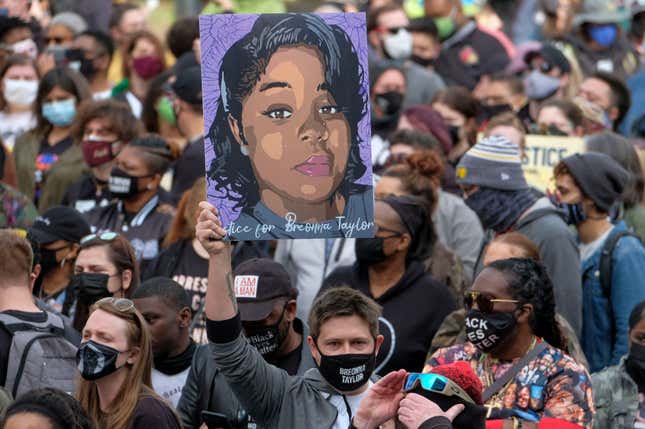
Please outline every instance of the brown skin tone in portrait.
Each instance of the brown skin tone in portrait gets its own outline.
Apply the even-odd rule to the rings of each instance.
[[[229,126],[238,143],[246,149],[258,183],[261,200],[270,210],[282,217],[291,212],[296,214],[298,222],[318,222],[335,217],[343,213],[346,202],[343,197],[334,193],[345,176],[351,141],[349,124],[325,84],[323,63],[317,50],[306,46],[279,48],[267,64],[266,70],[244,102],[240,122],[229,116]],[[331,204],[320,204],[330,199]]]

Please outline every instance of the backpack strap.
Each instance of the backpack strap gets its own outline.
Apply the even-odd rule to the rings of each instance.
[[[608,237],[603,245],[599,265],[599,274],[602,291],[605,298],[609,299],[611,295],[611,289],[613,269],[613,253],[616,246],[623,237],[632,236],[640,241],[639,237],[630,231],[621,231]]]
[[[44,311],[47,316],[46,320],[43,322],[33,322],[22,319],[7,313],[0,313],[0,322],[9,333],[13,336],[16,332],[25,331],[36,331],[63,335],[65,330],[64,324],[61,317],[48,311]]]

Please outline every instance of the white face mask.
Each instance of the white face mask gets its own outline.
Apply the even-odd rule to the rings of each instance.
[[[24,54],[32,58],[32,59],[36,59],[38,52],[37,46],[32,39],[25,39],[15,43],[11,45],[11,49],[13,53],[20,54]]]
[[[16,80],[8,78],[4,80],[4,99],[10,104],[21,106],[28,106],[32,105],[36,98],[39,84],[37,80]]]
[[[387,34],[383,39],[385,53],[393,60],[402,60],[407,59],[411,56],[413,40],[411,34],[406,29],[400,28],[396,34]]]

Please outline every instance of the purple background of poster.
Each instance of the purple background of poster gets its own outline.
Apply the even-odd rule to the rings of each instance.
[[[202,56],[202,84],[205,136],[205,163],[207,171],[214,157],[213,145],[208,136],[209,131],[216,114],[220,92],[219,83],[219,72],[222,57],[231,46],[249,32],[259,15],[255,14],[223,14],[219,15],[200,15],[200,32]],[[361,85],[365,94],[369,94],[368,57],[368,48],[366,34],[365,13],[354,13],[342,14],[317,14],[327,23],[337,25],[347,33],[356,51],[364,73],[364,81]],[[366,114],[359,123],[358,128],[359,136],[361,141],[360,150],[362,160],[367,169],[365,175],[355,183],[372,185],[372,176],[370,116],[368,102]],[[213,183],[207,179],[207,198],[220,212],[220,216],[224,227],[239,217],[239,209],[233,210],[234,202],[223,199],[222,193],[216,191]]]

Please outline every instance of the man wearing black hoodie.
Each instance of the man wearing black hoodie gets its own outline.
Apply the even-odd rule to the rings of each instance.
[[[356,252],[357,262],[351,266],[339,267],[326,278],[319,294],[333,287],[348,286],[361,292],[373,299],[384,309],[380,322],[380,332],[386,338],[377,359],[376,373],[383,375],[395,370],[404,369],[411,372],[421,372],[424,357],[435,334],[443,320],[456,306],[447,286],[442,284],[425,271],[423,261],[428,257],[435,239],[433,229],[428,222],[429,215],[422,201],[416,198],[391,195],[375,202],[375,239],[356,239]]]
[[[481,140],[464,155],[457,167],[457,183],[462,187],[466,204],[478,215],[486,234],[475,269],[476,274],[481,270],[486,246],[496,235],[512,231],[521,232],[538,246],[541,259],[548,271],[555,288],[555,297],[557,310],[567,319],[578,336],[582,329],[582,299],[580,257],[576,243],[564,220],[567,213],[558,209],[546,198],[538,198],[529,188],[522,170],[518,146],[501,136],[491,136]]]

